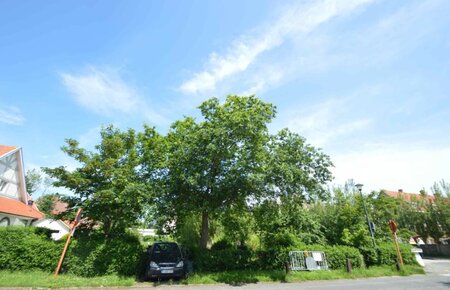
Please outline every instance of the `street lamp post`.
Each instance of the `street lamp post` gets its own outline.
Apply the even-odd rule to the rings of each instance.
[[[358,190],[361,196],[363,206],[367,223],[371,237],[374,248],[376,251],[378,256],[378,249],[375,240],[373,228],[369,219],[369,218],[366,206],[364,200],[364,198],[362,194],[362,190],[363,184],[356,184],[355,186]]]

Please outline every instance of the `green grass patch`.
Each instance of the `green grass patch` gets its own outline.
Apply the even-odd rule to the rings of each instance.
[[[209,284],[224,283],[234,285],[263,282],[297,282],[315,280],[351,279],[388,276],[405,276],[415,274],[423,274],[425,273],[422,267],[418,266],[412,266],[408,265],[403,267],[400,272],[396,270],[395,266],[376,266],[365,269],[354,269],[352,273],[348,273],[344,270],[314,271],[306,271],[292,272],[288,275],[283,271],[230,271],[215,273],[196,273],[180,283],[193,284]]]
[[[120,277],[116,275],[112,275],[88,278],[80,277],[69,274],[61,274],[56,278],[50,273],[39,271],[19,271],[15,272],[5,271],[0,271],[0,287],[36,287],[51,288],[74,287],[90,287],[113,286],[133,286],[136,280],[132,277]]]
[[[386,276],[405,276],[415,274],[424,274],[423,268],[419,266],[405,266],[399,273],[394,266],[375,266],[367,269],[354,269],[352,273],[348,273],[343,270],[317,271],[310,271],[292,272],[286,275],[285,271],[229,271],[214,273],[196,273],[184,280],[177,282],[170,281],[162,283],[181,284],[214,284],[223,283],[233,285],[237,285],[266,282],[297,282],[315,280],[351,279]],[[51,288],[84,287],[131,286],[135,284],[135,279],[132,277],[121,277],[114,275],[86,278],[64,273],[56,278],[50,273],[39,271],[20,271],[15,272],[5,271],[0,271],[0,287],[34,287]],[[148,283],[151,284],[160,284],[158,283]]]

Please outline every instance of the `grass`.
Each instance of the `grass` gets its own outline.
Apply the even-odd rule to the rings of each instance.
[[[292,272],[288,275],[283,271],[231,271],[215,273],[197,273],[191,276],[182,282],[188,284],[209,284],[224,283],[234,285],[263,282],[297,282],[315,280],[351,279],[388,276],[406,276],[414,274],[424,274],[423,268],[419,266],[404,266],[400,272],[396,270],[395,266],[376,266],[365,269],[354,269],[352,273],[348,273],[344,270],[316,271],[307,272],[309,271]]]
[[[5,271],[0,271],[0,287],[36,287],[51,288],[74,287],[90,287],[113,286],[133,286],[136,280],[132,277],[120,277],[116,275],[112,275],[88,278],[80,277],[68,274],[62,274],[55,278],[52,273],[50,273],[39,271],[20,271],[15,272]]]
[[[172,283],[179,284],[213,284],[224,283],[232,285],[238,285],[263,282],[297,282],[315,280],[350,279],[387,276],[405,276],[415,274],[424,274],[423,268],[419,266],[405,266],[399,273],[394,266],[378,266],[365,269],[354,269],[352,273],[348,273],[343,270],[317,271],[308,272],[304,271],[287,274],[283,271],[228,271],[216,273],[197,273],[181,281]],[[62,274],[58,278],[54,278],[53,274],[39,271],[20,272],[0,271],[0,287],[34,287],[51,288],[74,287],[131,286],[135,284],[135,279],[132,277],[120,277],[115,275],[87,278],[80,277],[68,274]]]

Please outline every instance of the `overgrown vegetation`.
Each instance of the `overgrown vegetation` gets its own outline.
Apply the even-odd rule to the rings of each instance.
[[[63,247],[63,243],[57,243],[49,239],[50,232],[45,229],[30,227],[0,227],[0,258],[0,270],[9,270],[13,271],[20,270],[40,270],[48,272],[54,271],[56,267]]]
[[[97,287],[120,286],[132,286],[135,282],[134,277],[126,277],[115,275],[110,275],[98,277],[93,277],[87,278],[81,277],[71,274],[67,274],[59,275],[56,279],[52,273],[34,270],[32,271],[22,271],[18,272],[4,271],[0,271],[0,287],[12,287],[55,288],[82,287]]]
[[[103,233],[96,231],[78,232],[77,238],[72,241],[62,268],[62,273],[68,273],[83,277],[88,277],[108,275],[137,276],[143,267],[143,249],[138,237],[134,234],[126,232],[116,236],[112,239],[104,239]],[[64,245],[64,241],[55,242],[49,238],[50,232],[44,228],[26,227],[0,227],[0,266],[0,270],[21,271],[39,270],[50,273],[55,271],[58,262]]]
[[[77,235],[69,253],[65,266],[65,271],[87,276],[114,274],[133,275],[143,268],[139,254],[143,250],[136,238],[128,233],[127,229],[137,226],[157,228],[159,233],[182,244],[197,271],[280,270],[284,268],[289,250],[324,250],[332,269],[344,268],[346,260],[351,259],[355,268],[394,264],[397,259],[387,222],[391,219],[398,221],[399,235],[404,243],[401,247],[406,264],[415,264],[407,241],[413,234],[420,234],[423,238],[432,237],[436,240],[449,233],[450,213],[449,200],[450,186],[443,181],[432,188],[435,199],[432,205],[424,193],[415,200],[388,197],[384,192],[373,192],[364,197],[370,217],[375,226],[375,235],[378,251],[373,247],[362,205],[362,198],[351,181],[341,187],[327,189],[326,184],[332,179],[330,158],[319,149],[307,143],[306,139],[286,129],[270,135],[267,125],[275,118],[277,108],[254,97],[229,96],[223,104],[214,98],[204,102],[199,108],[203,118],[199,121],[190,117],[174,122],[167,134],[161,134],[154,128],[145,125],[141,133],[130,129],[125,131],[109,126],[101,130],[101,141],[92,152],[80,147],[76,140],[68,138],[62,150],[80,164],[73,172],[64,167],[42,169],[55,181],[54,185],[69,188],[75,194],[64,198],[70,209],[60,217],[69,219],[73,217],[73,211],[80,207],[84,209],[81,234]],[[9,266],[5,269],[36,269],[33,265]],[[49,270],[52,264],[43,263],[43,270]],[[60,247],[60,243],[52,243],[51,249]]]

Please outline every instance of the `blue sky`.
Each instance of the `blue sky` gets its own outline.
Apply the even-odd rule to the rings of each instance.
[[[372,0],[322,1],[65,1],[3,1],[0,5],[0,144],[23,146],[26,168],[65,165],[72,169],[76,164],[59,151],[66,138],[76,138],[87,148],[92,148],[98,140],[99,127],[112,123],[123,129],[131,127],[140,130],[144,122],[155,126],[164,133],[170,124],[184,115],[198,116],[197,105],[213,96],[223,99],[229,94],[254,94],[278,107],[277,119],[269,126],[273,132],[286,127],[306,137],[308,141],[330,155],[334,163],[335,184],[342,184],[348,179],[365,184],[365,190],[401,189],[415,193],[441,179],[450,180],[450,11],[450,4],[447,0],[403,1]]]

